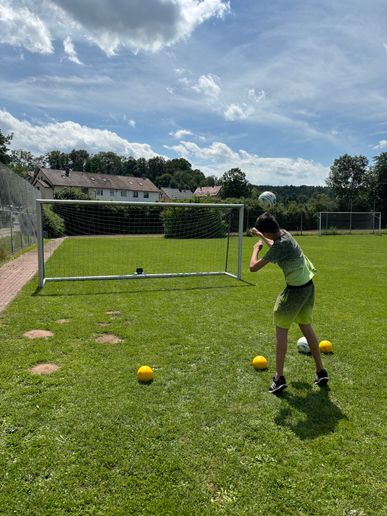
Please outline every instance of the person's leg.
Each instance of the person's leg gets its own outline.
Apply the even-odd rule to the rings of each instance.
[[[324,368],[323,366],[319,349],[319,345],[318,340],[311,324],[299,324],[300,329],[307,340],[310,350],[315,362],[316,366],[316,370],[317,372]]]
[[[276,349],[276,380],[281,376],[285,376],[283,374],[285,358],[287,350],[288,333],[288,329],[282,328],[276,325],[276,338],[277,342]]]
[[[281,328],[280,326],[276,326],[276,337],[277,341],[276,350],[276,374],[273,378],[273,382],[268,390],[274,394],[280,394],[282,390],[287,388],[286,380],[283,374],[284,364],[286,354],[287,350],[287,343],[288,329]]]
[[[299,310],[298,302],[294,302],[294,297],[287,287],[277,298],[274,308],[274,322],[276,329],[276,338],[277,342],[276,349],[276,374],[273,378],[273,382],[269,390],[275,394],[279,393],[287,387],[286,381],[283,374],[285,357],[287,350],[288,329],[295,318]]]

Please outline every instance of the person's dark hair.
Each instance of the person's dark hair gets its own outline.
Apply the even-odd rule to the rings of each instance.
[[[255,225],[256,229],[262,233],[276,233],[280,228],[278,223],[274,216],[270,213],[268,212],[264,212],[266,213],[261,214],[258,218]]]

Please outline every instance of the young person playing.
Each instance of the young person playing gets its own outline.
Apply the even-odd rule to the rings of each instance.
[[[319,348],[318,341],[311,324],[314,301],[314,285],[312,279],[316,272],[315,268],[308,258],[303,254],[302,250],[294,238],[285,230],[280,228],[276,219],[272,214],[266,212],[257,218],[255,226],[251,230],[252,235],[263,238],[254,245],[250,261],[250,272],[257,272],[270,262],[278,264],[285,276],[286,288],[279,294],[274,307],[274,321],[276,328],[276,374],[273,378],[273,382],[269,390],[277,394],[287,387],[286,380],[283,373],[285,357],[287,350],[288,331],[293,321],[297,323],[308,342],[316,367],[316,374],[315,383],[321,387],[328,382],[328,372],[323,368]],[[262,239],[270,248],[263,258],[258,257],[263,245]]]

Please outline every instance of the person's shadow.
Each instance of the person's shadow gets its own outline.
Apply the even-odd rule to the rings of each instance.
[[[290,407],[282,407],[279,413],[274,420],[277,425],[285,427],[293,431],[301,440],[312,439],[334,432],[338,423],[342,419],[348,419],[346,415],[333,403],[329,397],[329,387],[327,386],[314,391],[311,386],[304,382],[292,382],[291,387],[300,390],[307,391],[306,395],[295,394],[285,390],[279,398]]]

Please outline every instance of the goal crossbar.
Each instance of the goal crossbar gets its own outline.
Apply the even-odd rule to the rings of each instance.
[[[37,199],[37,223],[38,245],[38,275],[39,287],[42,288],[46,282],[80,281],[91,280],[113,280],[159,278],[189,277],[198,276],[214,276],[225,275],[240,280],[242,276],[242,251],[243,229],[244,204],[208,203],[147,202],[110,201],[90,200],[67,200],[45,199]],[[43,208],[44,205],[63,206],[75,205],[88,207],[94,205],[102,206],[151,207],[156,207],[162,210],[167,207],[197,209],[202,208],[215,208],[220,211],[233,209],[238,211],[237,231],[235,232],[237,237],[236,255],[236,269],[234,274],[228,270],[228,266],[229,242],[230,234],[226,237],[227,241],[227,248],[225,260],[222,270],[215,269],[184,272],[163,272],[147,273],[141,269],[131,274],[108,274],[94,275],[96,274],[79,275],[63,274],[65,275],[46,274],[45,255],[44,257]],[[128,235],[122,234],[117,237],[124,237]],[[130,235],[140,237],[145,235]],[[94,235],[97,236],[110,236],[108,235]]]

